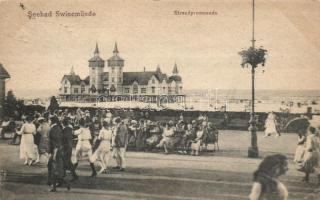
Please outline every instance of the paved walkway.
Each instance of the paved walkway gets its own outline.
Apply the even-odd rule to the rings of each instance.
[[[185,199],[189,200],[201,199],[205,200],[210,199],[225,200],[248,199],[251,187],[252,172],[256,169],[262,159],[250,159],[246,157],[249,136],[247,132],[236,132],[224,131],[220,138],[220,145],[221,151],[214,153],[207,153],[198,157],[184,155],[141,152],[127,152],[127,163],[128,167],[126,171],[121,173],[113,170],[109,175],[101,175],[94,179],[89,178],[90,172],[89,166],[84,161],[80,162],[79,166],[77,170],[80,176],[80,180],[72,184],[71,191],[67,192],[65,188],[59,188],[57,193],[53,194],[48,192],[49,187],[45,185],[46,179],[46,165],[27,166],[23,166],[22,161],[18,159],[18,154],[19,150],[18,146],[13,146],[2,143],[0,147],[1,156],[0,169],[5,169],[8,173],[5,181],[1,183],[1,192],[0,199],[13,199],[17,200],[24,199],[91,199],[174,199],[180,200]],[[303,175],[295,170],[295,166],[290,162],[288,174],[282,177],[283,182],[289,187],[290,199],[300,200],[311,194],[317,192],[317,187],[315,186],[316,178],[312,175],[311,183],[307,184],[300,181]],[[262,155],[271,154],[274,152],[281,152],[290,156],[295,147],[296,139],[296,135],[291,134],[287,134],[277,139],[271,138],[261,138],[262,133],[259,133],[259,144]],[[112,159],[111,165],[115,164]]]

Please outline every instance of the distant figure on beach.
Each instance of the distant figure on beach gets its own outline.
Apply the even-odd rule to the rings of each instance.
[[[278,136],[280,136],[280,134],[277,130],[277,126],[276,117],[274,113],[273,112],[269,112],[268,116],[265,122],[265,133],[264,137],[267,137],[272,135],[273,133],[277,139]]]
[[[287,157],[281,154],[276,154],[274,155],[268,156],[263,159],[258,168],[253,175],[253,184],[251,192],[249,196],[250,200],[288,200],[288,191],[285,185],[279,180],[279,176],[284,175],[288,169]]]

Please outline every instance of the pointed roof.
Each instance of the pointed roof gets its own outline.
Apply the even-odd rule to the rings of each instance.
[[[94,54],[94,58],[93,56],[90,60],[89,58],[89,62],[94,62],[99,61],[104,62],[104,61],[101,57],[100,59],[99,52],[98,43],[96,43]]]
[[[71,68],[70,75],[75,75],[74,69],[73,65]]]
[[[177,64],[175,62],[174,67],[172,73],[174,74],[178,74],[179,72],[178,71]]]
[[[156,70],[157,73],[161,73],[160,65],[158,63]]]
[[[119,53],[117,45],[117,42],[115,42],[115,44],[113,52],[113,56],[108,59],[108,65],[110,66],[117,65],[120,63],[118,62],[112,62],[115,61],[121,61],[121,65],[123,66],[123,62],[125,60],[118,56]]]
[[[119,53],[117,45],[117,42],[115,42],[113,53],[116,54],[118,54]]]
[[[96,41],[96,45],[95,49],[94,54],[99,54],[98,43]]]
[[[5,69],[1,63],[0,64],[0,79],[3,79],[10,78],[10,76],[6,69]]]
[[[70,83],[72,85],[80,85],[82,80],[81,79],[79,75],[74,74],[70,74],[68,75],[64,75],[62,79],[62,80],[67,79]]]

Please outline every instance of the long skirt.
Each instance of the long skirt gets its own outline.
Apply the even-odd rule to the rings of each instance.
[[[47,153],[48,151],[48,138],[43,136],[41,136],[40,141],[38,147],[40,155],[41,154]]]
[[[33,134],[22,134],[20,146],[20,159],[30,159],[35,160],[37,157],[37,147],[34,143],[34,138]]]
[[[155,146],[159,143],[161,139],[161,135],[157,134],[153,134],[152,136],[146,139],[146,142],[148,146]]]
[[[294,159],[294,162],[298,163],[303,161],[304,153],[305,150],[304,145],[298,145],[296,148]]]
[[[47,180],[51,182],[55,180],[60,180],[64,178],[66,174],[65,172],[65,168],[63,156],[63,152],[60,150],[58,150],[56,154],[57,155],[52,155],[49,159],[48,166],[48,176],[49,180]],[[55,156],[55,160],[53,157]]]
[[[98,160],[100,161],[101,166],[103,169],[107,169],[109,161],[110,155],[111,157],[110,145],[110,141],[102,140],[100,143],[100,144],[93,154],[90,158],[90,162],[93,163]]]
[[[193,142],[191,144],[191,149],[195,151],[200,151],[201,144],[201,140],[197,140],[199,141]]]
[[[276,128],[276,124],[272,121],[267,121],[266,124],[265,134],[267,135],[274,134],[278,133]]]
[[[94,162],[102,157],[102,155],[105,155],[109,153],[111,148],[110,147],[110,142],[105,140],[102,140],[99,145],[97,149],[95,151],[90,158],[90,161],[93,162]]]
[[[302,171],[306,173],[313,173],[319,169],[319,153],[317,152],[306,152],[304,156],[304,162],[302,164],[301,169],[300,167],[299,171]]]
[[[175,147],[181,140],[181,137],[177,136],[173,137],[164,137],[160,142],[160,143],[165,144],[166,144],[166,147],[171,149]]]

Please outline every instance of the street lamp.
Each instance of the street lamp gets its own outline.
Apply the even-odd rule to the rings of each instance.
[[[256,125],[257,123],[255,115],[255,67],[256,69],[260,63],[263,67],[265,63],[265,57],[267,52],[268,51],[262,48],[255,48],[254,30],[255,8],[255,0],[252,0],[252,38],[251,43],[252,41],[252,46],[246,50],[242,50],[242,51],[238,53],[242,56],[242,61],[241,66],[244,67],[242,68],[251,66],[251,75],[252,89],[251,110],[249,124],[250,124],[249,129],[249,131],[251,135],[251,145],[248,150],[248,157],[255,158],[259,157],[259,152],[257,142],[257,130],[258,130]]]

